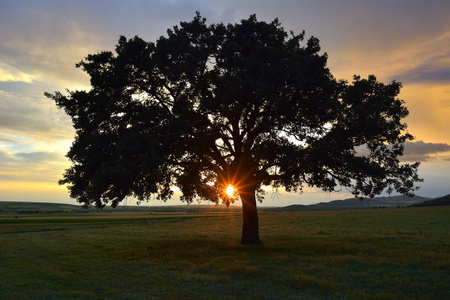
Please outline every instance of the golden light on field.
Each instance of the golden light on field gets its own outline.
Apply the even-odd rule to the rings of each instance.
[[[227,196],[229,197],[233,197],[236,189],[230,184],[229,184],[225,190]]]

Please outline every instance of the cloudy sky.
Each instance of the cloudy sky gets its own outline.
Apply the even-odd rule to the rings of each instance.
[[[425,181],[417,195],[432,197],[450,194],[450,0],[380,0],[374,1],[354,0],[281,0],[277,1],[261,0],[129,0],[125,1],[103,0],[52,1],[48,0],[0,0],[0,200],[62,202],[76,204],[75,200],[69,198],[66,188],[56,185],[69,162],[65,157],[74,135],[70,119],[42,94],[48,92],[81,89],[89,89],[89,78],[74,65],[89,54],[104,50],[113,50],[120,35],[131,37],[137,35],[152,42],[179,22],[192,20],[197,10],[211,23],[237,23],[255,12],[259,20],[270,21],[278,17],[286,30],[298,33],[305,29],[307,35],[320,38],[322,49],[329,57],[329,67],[336,78],[350,80],[355,73],[364,77],[372,73],[385,83],[394,79],[404,83],[400,98],[406,101],[411,114],[407,119],[409,133],[415,136],[415,141],[407,145],[404,161],[421,161],[420,174]],[[316,190],[306,190],[302,195],[268,194],[264,205],[306,204],[351,197],[347,192],[326,194]]]

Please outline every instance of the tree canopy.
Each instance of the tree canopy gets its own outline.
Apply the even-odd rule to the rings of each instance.
[[[198,199],[230,203],[238,198],[242,199],[244,220],[242,243],[259,243],[255,195],[260,201],[263,197],[262,186],[284,187],[287,191],[299,191],[305,186],[317,187],[330,192],[347,187],[355,196],[374,196],[385,190],[411,195],[416,188],[418,163],[402,164],[399,159],[403,152],[405,142],[412,139],[403,120],[409,113],[403,101],[397,98],[401,87],[399,82],[379,83],[374,75],[364,79],[356,76],[352,82],[334,79],[327,66],[327,54],[320,52],[319,40],[313,36],[305,41],[305,33],[287,33],[277,19],[269,23],[260,21],[253,15],[237,24],[207,24],[198,12],[192,22],[183,22],[169,30],[155,42],[147,42],[137,36],[130,39],[121,36],[115,50],[89,55],[77,65],[90,75],[91,91],[69,91],[68,96],[58,92],[47,95],[71,116],[77,135],[68,155],[73,164],[65,173],[59,184],[67,184],[71,195],[86,206],[102,207],[109,202],[114,207],[129,195],[144,201],[154,196],[164,201],[173,195],[173,187],[178,187],[182,193],[181,200],[188,202]],[[231,197],[225,190],[231,184],[237,191]]]

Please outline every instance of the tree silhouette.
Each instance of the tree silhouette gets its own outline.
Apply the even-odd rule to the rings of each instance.
[[[192,22],[181,22],[154,43],[145,41],[137,36],[131,39],[120,37],[114,53],[108,51],[88,56],[77,65],[91,76],[91,91],[72,91],[66,96],[58,92],[46,95],[51,98],[72,117],[76,138],[68,154],[73,164],[65,173],[59,184],[67,184],[71,195],[86,206],[104,207],[109,202],[114,207],[128,195],[145,201],[153,195],[162,200],[171,198],[173,185],[182,191],[181,201],[192,202],[194,198],[229,203],[239,198],[242,202],[243,216],[242,244],[260,244],[256,201],[263,198],[262,186],[283,187],[288,191],[299,191],[305,186],[319,187],[326,191],[334,191],[346,187],[356,196],[374,196],[386,189],[410,195],[416,188],[418,164],[400,164],[398,157],[402,155],[404,142],[413,139],[402,120],[409,114],[402,100],[396,99],[402,85],[395,81],[383,85],[373,75],[364,80],[356,76],[352,83],[335,80],[326,66],[327,54],[320,54],[319,40],[312,36],[303,46],[305,33],[287,33],[276,18],[272,23],[261,22],[253,15],[237,24],[207,24],[198,12]],[[233,195],[225,192],[230,184],[236,189]],[[362,156],[361,148],[369,154]]]

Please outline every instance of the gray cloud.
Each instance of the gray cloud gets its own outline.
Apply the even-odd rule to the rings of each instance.
[[[25,168],[30,164],[39,164],[50,163],[48,164],[57,163],[66,163],[67,159],[60,153],[54,152],[39,151],[33,152],[8,152],[0,149],[0,161],[2,167],[15,168]]]
[[[29,136],[45,136],[48,140],[69,139],[73,136],[73,130],[70,119],[64,112],[57,109],[51,100],[42,96],[38,97],[31,97],[19,94],[9,93],[0,90],[0,121],[0,128],[4,133],[9,132],[10,135],[17,135],[17,134]]]
[[[31,99],[16,97],[15,101],[10,100],[13,97],[4,97],[4,95],[0,94],[0,103],[3,108],[0,113],[0,128],[16,129],[22,131],[32,131],[36,132],[49,131],[51,130],[51,125],[47,118],[45,118],[46,112],[42,105],[41,107],[38,101],[34,101]]]
[[[430,1],[411,0],[362,2],[358,1],[333,2],[288,0],[280,2],[266,0],[230,1],[215,0],[207,1],[198,0],[110,1],[61,1],[43,0],[39,1],[21,0],[0,3],[0,37],[2,41],[0,45],[0,61],[17,70],[39,77],[63,78],[71,82],[75,81],[86,84],[86,77],[80,72],[74,71],[74,65],[88,54],[107,49],[112,49],[120,34],[130,36],[139,35],[148,40],[154,40],[165,33],[166,29],[182,21],[191,20],[197,9],[211,22],[236,22],[255,12],[260,19],[271,20],[278,16],[286,29],[298,32],[306,28],[308,34],[318,36],[326,46],[323,51],[329,51],[328,46],[347,49],[357,43],[361,47],[375,50],[384,47],[393,47],[412,37],[426,35],[447,23],[444,12],[450,9],[450,2],[428,0]],[[437,22],[429,22],[430,17]],[[384,40],[381,46],[378,40]]]
[[[398,72],[394,77],[405,83],[431,83],[446,84],[450,83],[450,30],[441,35],[432,39],[416,45],[410,48],[399,51],[394,59],[397,61],[394,64],[402,65],[403,70]]]
[[[442,58],[438,58],[433,59],[429,59],[418,66],[414,68],[404,72],[396,75],[396,78],[399,78],[402,82],[409,83],[431,83],[446,84],[450,84],[450,63],[444,63]],[[450,61],[450,50],[445,60]]]
[[[64,170],[68,165],[68,160],[61,153],[55,152],[38,151],[34,152],[9,152],[0,150],[0,180],[14,181],[15,180],[19,181],[52,182],[56,182],[61,176]]]
[[[0,25],[2,29],[0,36],[2,42],[0,46],[0,61],[10,69],[29,76],[33,81],[42,79],[49,80],[63,80],[80,84],[86,84],[86,77],[81,70],[77,72],[73,66],[89,53],[94,52],[103,41],[102,36],[93,30],[94,26],[88,26],[93,23],[74,12],[78,10],[70,11],[73,7],[69,3],[50,1],[37,2],[33,1],[20,1],[13,4],[9,3],[0,8]]]
[[[42,151],[38,152],[28,152],[30,153],[22,152],[17,153],[14,155],[14,159],[17,160],[22,161],[26,163],[40,164],[45,163],[59,161],[61,161],[61,157],[59,153],[49,152],[45,152]]]
[[[423,162],[428,161],[450,161],[450,145],[443,143],[426,143],[422,141],[415,142],[407,142],[403,145],[405,146],[403,156],[399,159],[404,162],[414,162],[419,161]],[[361,146],[357,148],[357,154],[361,156],[366,156],[370,154],[370,152],[366,146]]]
[[[439,160],[450,161],[450,155],[445,155],[446,152],[450,152],[450,145],[443,143],[426,143],[422,141],[415,142],[411,142],[405,143],[405,148],[404,155],[402,158],[403,161],[428,161],[437,160],[435,155],[440,154]]]

